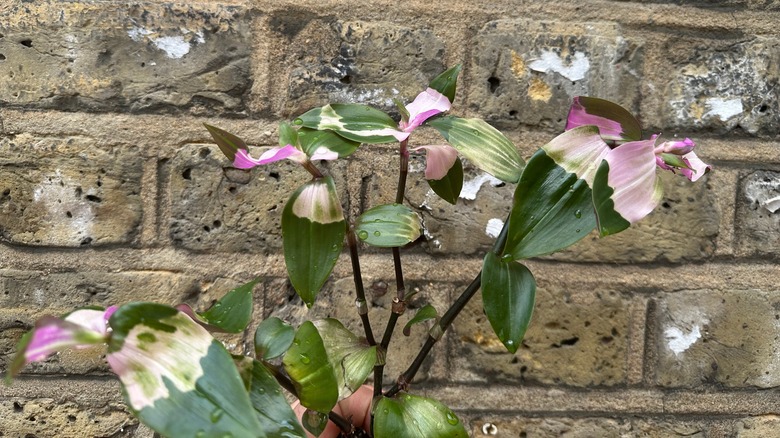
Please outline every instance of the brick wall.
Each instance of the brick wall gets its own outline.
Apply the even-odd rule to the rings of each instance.
[[[469,305],[424,366],[415,389],[441,399],[467,420],[474,436],[549,437],[643,436],[780,437],[780,294],[777,286],[780,215],[775,214],[780,186],[780,29],[780,4],[776,0],[536,1],[489,2],[252,0],[192,1],[186,3],[41,0],[32,2],[7,0],[0,5],[0,370],[6,369],[19,337],[37,317],[81,306],[143,300],[204,305],[257,274],[265,278],[255,292],[256,316],[279,315],[292,321],[331,315],[356,325],[348,263],[341,261],[320,300],[309,313],[284,281],[278,225],[286,197],[306,176],[299,168],[282,163],[246,172],[229,169],[201,124],[207,122],[240,134],[252,144],[275,145],[277,122],[329,101],[359,101],[390,110],[394,96],[409,101],[434,75],[458,61],[464,64],[454,113],[484,118],[507,133],[525,157],[561,130],[571,96],[585,94],[613,99],[634,111],[651,131],[696,138],[700,156],[716,168],[697,185],[667,175],[663,203],[650,217],[628,231],[608,239],[587,238],[569,250],[530,263],[539,284],[536,312],[522,348],[512,356],[496,340],[478,305]],[[118,387],[97,352],[78,350],[27,368],[13,386],[0,388],[0,437],[152,436],[124,410]],[[412,308],[430,302],[442,309],[472,279],[491,240],[484,231],[489,219],[506,217],[513,187],[496,185],[467,163],[466,180],[476,195],[454,207],[427,197],[419,162],[413,161],[408,200],[424,217],[427,241],[405,251],[409,286],[421,290]],[[373,146],[329,167],[353,210],[393,198],[396,161],[389,148]],[[363,262],[376,322],[387,317],[394,276],[387,252],[366,249]],[[386,379],[397,377],[422,342],[422,329],[392,343]],[[238,353],[251,346],[251,336],[224,337],[227,347]]]

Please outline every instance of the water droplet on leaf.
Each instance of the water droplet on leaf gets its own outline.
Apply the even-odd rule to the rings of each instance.
[[[454,425],[458,424],[459,421],[457,417],[454,413],[450,412],[447,412],[446,416],[448,424]]]
[[[364,230],[360,230],[358,233],[358,237],[360,240],[364,240],[368,238],[368,232]]]
[[[300,357],[302,363],[305,364],[309,364],[311,361],[309,357],[305,354],[301,354]]]
[[[577,219],[578,217],[578,219],[582,217],[582,211],[578,209],[579,210],[576,210],[574,214]]]
[[[377,237],[381,236],[381,232],[379,231],[374,231],[373,235]]]
[[[210,418],[211,423],[217,423],[220,419],[223,416],[224,412],[221,408],[218,408],[211,412],[209,419]]]
[[[301,125],[303,124],[303,120],[301,118],[297,118],[292,122],[296,125]]]

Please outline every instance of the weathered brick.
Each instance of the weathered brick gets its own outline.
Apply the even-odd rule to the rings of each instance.
[[[780,172],[765,170],[758,170],[742,176],[736,200],[736,218],[735,222],[737,246],[740,253],[746,255],[775,256],[780,248],[780,235],[778,231],[780,227],[780,214],[777,213],[780,208]]]
[[[509,354],[495,335],[483,312],[480,295],[474,298],[455,322],[453,337],[456,341],[451,360],[455,380],[462,381],[480,380],[533,381],[549,384],[563,384],[577,386],[621,384],[625,382],[627,371],[626,358],[630,317],[630,300],[616,291],[606,289],[596,292],[578,291],[555,285],[546,285],[543,279],[537,279],[538,283],[534,313],[521,347],[515,355]]]
[[[281,218],[284,207],[291,194],[310,179],[308,173],[299,166],[288,161],[273,163],[250,170],[239,170],[232,167],[215,145],[185,145],[170,163],[168,181],[171,204],[170,237],[175,245],[198,251],[267,253],[281,250]],[[345,185],[339,169],[343,163],[334,163],[330,168],[339,188],[341,199],[346,199]]]
[[[444,43],[431,29],[401,26],[389,22],[339,21],[331,17],[312,19],[309,11],[284,9],[270,18],[270,27],[285,39],[285,62],[280,63],[287,73],[278,80],[287,85],[287,95],[282,112],[286,116],[299,114],[313,107],[323,105],[329,102],[346,102],[370,104],[394,111],[393,98],[408,102],[426,87],[428,82],[447,68],[442,59],[444,55]]]
[[[243,113],[252,80],[249,75],[250,21],[244,8],[220,4],[189,6],[169,4],[142,3],[119,8],[107,3],[64,3],[50,0],[8,8],[0,22],[0,55],[0,102],[7,105],[23,105],[27,107],[101,111],[172,111],[189,110],[193,113]]]
[[[640,0],[639,3],[645,3],[672,4],[684,6],[691,6],[710,9],[720,9],[728,11],[741,11],[746,9],[751,10],[776,10],[780,9],[780,5],[773,0]]]
[[[138,420],[132,417],[122,405],[110,405],[102,407],[88,407],[72,402],[59,400],[55,398],[42,398],[34,399],[13,398],[0,401],[0,431],[8,436],[19,437],[61,437],[65,438],[90,437],[132,437],[138,426]]]
[[[355,291],[353,279],[350,277],[334,279],[327,282],[311,309],[307,309],[288,283],[280,280],[275,283],[276,287],[268,288],[266,296],[267,310],[271,316],[282,318],[296,327],[304,321],[326,318],[336,318],[357,335],[364,338],[364,330],[355,305]],[[417,310],[429,302],[442,314],[446,311],[453,285],[445,283],[428,283],[406,282],[407,293],[417,292],[404,314],[398,320],[387,355],[387,362],[384,372],[384,383],[388,385],[394,383],[397,378],[411,363],[427,339],[427,328],[430,324],[415,325],[411,328],[410,337],[404,337],[402,330],[407,321],[413,317]],[[391,301],[396,295],[395,283],[377,278],[369,280],[375,273],[364,274],[364,279],[370,319],[375,339],[380,342],[390,313]],[[440,379],[446,377],[446,340],[440,340],[429,355],[416,377],[414,382],[420,382],[430,378]],[[392,270],[392,261],[388,267]]]
[[[737,422],[735,429],[737,438],[756,438],[769,437],[777,434],[780,429],[780,418],[776,415],[765,415],[767,416],[745,418]]]
[[[600,239],[595,232],[570,248],[547,258],[556,260],[604,262],[627,262],[632,263],[661,261],[676,262],[705,260],[713,257],[720,224],[720,213],[718,209],[715,194],[705,179],[692,183],[686,179],[667,172],[660,172],[664,188],[664,197],[657,208],[648,216],[621,233]]]
[[[20,136],[0,138],[0,239],[13,244],[36,246],[55,246],[76,247],[84,245],[103,245],[133,242],[139,230],[142,206],[139,194],[142,174],[142,162],[136,159],[139,150],[135,147],[121,147],[99,148],[95,141],[84,137],[42,138],[20,133]]]
[[[694,128],[710,131],[727,132],[738,128],[751,134],[774,136],[780,119],[780,105],[776,96],[776,88],[780,80],[780,72],[771,60],[780,57],[780,40],[769,38],[757,37],[744,41],[725,40],[720,42],[689,38],[678,38],[668,43],[666,58],[673,59],[672,71],[664,75],[666,93],[664,99],[663,126],[688,130]]]
[[[133,301],[152,301],[172,305],[187,301],[194,305],[208,306],[215,292],[199,294],[203,286],[191,277],[179,274],[130,272],[114,273],[47,273],[23,271],[1,271],[0,276],[0,306],[4,309],[0,316],[0,368],[7,368],[16,352],[16,346],[23,333],[32,328],[36,319],[46,314],[58,316],[80,307],[118,305]],[[25,373],[61,373],[78,374],[109,371],[104,359],[105,348],[97,348],[83,350],[68,350],[56,355],[45,361],[32,364],[25,368]],[[225,293],[230,287],[222,287]]]
[[[630,423],[624,419],[619,420],[592,418],[579,419],[561,418],[507,418],[487,416],[470,419],[472,436],[494,436],[498,438],[519,437],[549,438],[564,436],[574,438],[599,437],[630,437],[625,433],[630,430]]]
[[[775,293],[756,290],[691,290],[660,295],[657,304],[654,339],[656,344],[654,378],[656,384],[667,387],[696,387],[715,384],[731,387],[752,387],[768,388],[780,385],[780,375],[777,371],[780,367],[780,323],[780,298]]]
[[[548,128],[561,129],[573,96],[590,95],[615,101],[634,111],[637,107],[643,64],[642,42],[626,39],[617,25],[607,24],[558,22],[515,19],[489,22],[476,35],[471,78],[468,96],[470,107],[487,120],[502,127],[524,125],[540,125]]]

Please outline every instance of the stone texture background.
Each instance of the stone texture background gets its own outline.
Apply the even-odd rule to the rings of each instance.
[[[464,63],[454,113],[483,117],[506,132],[525,158],[561,130],[571,96],[584,93],[616,100],[636,112],[650,131],[696,138],[700,156],[716,168],[696,186],[668,174],[665,200],[654,214],[627,232],[608,239],[587,238],[573,248],[529,263],[539,283],[537,308],[522,348],[513,356],[500,347],[477,303],[470,304],[424,366],[414,390],[437,397],[461,414],[475,437],[780,437],[780,249],[780,2],[774,0],[540,1],[481,2],[282,0],[155,1],[3,0],[0,7],[0,372],[5,370],[21,334],[42,314],[58,314],[77,306],[145,300],[206,306],[237,284],[259,275],[265,277],[254,293],[257,318],[275,314],[296,322],[308,317],[339,316],[355,327],[349,264],[344,256],[315,307],[308,312],[284,280],[278,225],[286,195],[306,177],[303,170],[285,163],[249,171],[231,170],[210,142],[203,122],[238,133],[254,145],[275,145],[277,123],[327,101],[358,101],[391,110],[393,97],[408,101],[447,65]],[[152,437],[129,415],[99,351],[87,350],[62,354],[30,368],[11,386],[0,387],[0,437]],[[466,178],[471,194],[454,207],[431,198],[419,181],[423,163],[413,158],[407,203],[424,217],[426,237],[405,252],[408,287],[420,290],[411,308],[430,302],[443,310],[472,278],[492,240],[485,234],[488,220],[505,217],[514,188],[498,184],[466,163]],[[329,167],[352,213],[392,198],[396,161],[391,148],[375,146]],[[362,264],[377,327],[386,318],[395,283],[387,252],[365,249]],[[394,379],[422,342],[425,331],[417,326],[409,340],[395,339],[386,378]],[[251,335],[223,338],[235,353],[251,347]],[[422,133],[414,141],[433,141],[434,134]]]

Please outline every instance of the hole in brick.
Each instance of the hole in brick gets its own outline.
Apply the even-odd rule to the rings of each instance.
[[[490,92],[494,94],[496,93],[501,81],[496,77],[492,77],[488,78],[488,83]]]
[[[662,205],[662,207],[667,209],[671,208],[671,205],[667,202],[663,202]]]
[[[75,422],[77,418],[75,415],[68,415],[67,418],[68,421],[71,422]]]
[[[79,198],[82,196],[83,191],[81,187],[77,187],[75,190],[75,196]]]
[[[182,177],[187,180],[190,180],[191,178],[191,168],[186,168],[182,173]]]
[[[211,152],[210,149],[206,148],[201,148],[199,152],[199,156],[202,158],[206,158]]]
[[[85,237],[80,243],[80,245],[85,246],[91,244],[93,239],[90,237]]]
[[[611,331],[612,336],[618,336],[619,334],[618,330],[616,328],[612,328]]]
[[[552,344],[551,347],[556,348],[560,348],[564,346],[572,346],[576,344],[579,340],[579,338],[577,337],[573,337],[567,339],[561,340],[559,344]]]
[[[14,412],[19,412],[23,411],[23,406],[17,402],[14,402],[13,404],[13,408]]]
[[[2,61],[6,60],[6,56],[4,54],[0,54],[0,61]]]
[[[72,213],[69,211],[66,212],[66,217],[71,218],[72,218]]]
[[[518,111],[514,110],[510,110],[509,112],[509,116],[512,117],[516,116],[518,113]]]
[[[212,229],[208,226],[203,226],[203,230],[207,232],[210,232],[211,230]]]
[[[32,47],[33,45],[32,40],[30,39],[27,39],[20,41],[20,44],[26,47]]]
[[[277,210],[277,205],[275,205],[271,206],[271,207],[267,209],[267,211],[272,212]]]
[[[605,336],[601,338],[601,342],[604,344],[608,344],[612,342],[615,339],[611,336]]]
[[[758,110],[760,113],[764,113],[768,110],[768,106],[766,104],[762,104],[759,108]],[[4,59],[3,57],[2,59]]]
[[[220,222],[222,221],[216,220],[212,223],[213,228],[217,228],[221,227],[222,223]]]
[[[233,194],[236,193],[237,190],[236,187],[230,187],[229,186],[228,191]]]
[[[94,195],[88,195],[84,198],[87,200],[91,202],[97,203],[101,203],[102,201],[103,200],[99,197]]]
[[[519,360],[516,356],[511,359],[510,363],[515,364],[519,362]]]
[[[145,62],[141,62],[140,66],[143,67],[147,66],[146,65]]]
[[[279,181],[280,177],[280,174],[277,172],[271,172],[270,171],[269,176],[277,181]]]
[[[9,189],[5,189],[2,194],[5,197],[10,195],[11,190]]]
[[[352,78],[350,75],[346,75],[340,79],[340,82],[346,84],[350,84],[352,80]]]

